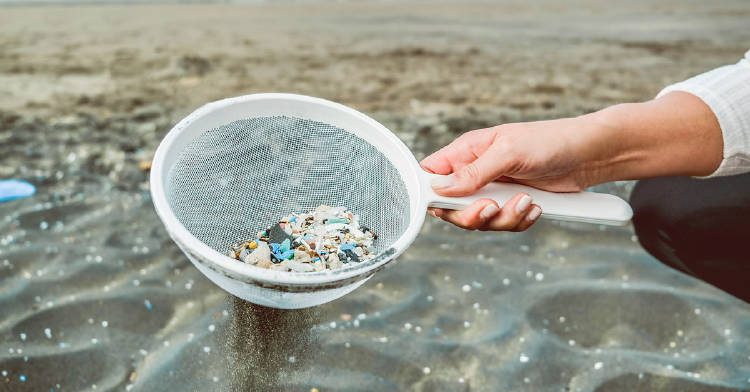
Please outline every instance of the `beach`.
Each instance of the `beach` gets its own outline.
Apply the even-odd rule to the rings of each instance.
[[[266,391],[727,391],[750,390],[750,306],[712,286],[663,266],[640,247],[632,228],[540,221],[526,233],[468,232],[428,217],[418,238],[398,260],[348,296],[321,306],[295,311],[264,308],[230,296],[201,275],[172,242],[155,212],[149,194],[149,165],[158,144],[174,124],[201,105],[222,98],[262,92],[287,92],[321,97],[353,107],[386,125],[421,159],[467,131],[505,123],[577,116],[619,103],[649,100],[667,85],[719,66],[737,62],[748,48],[750,4],[743,1],[631,1],[624,3],[578,0],[569,2],[504,0],[497,2],[319,2],[296,4],[0,5],[0,179],[19,178],[37,185],[35,196],[0,204],[0,391]],[[634,182],[623,181],[595,187],[627,199]]]

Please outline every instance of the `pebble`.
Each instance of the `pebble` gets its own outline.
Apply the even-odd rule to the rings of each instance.
[[[377,237],[371,230],[359,224],[359,217],[344,207],[335,207],[321,205],[313,210],[303,214],[294,214],[284,217],[280,221],[263,231],[258,232],[255,238],[231,245],[226,255],[230,257],[258,267],[280,271],[307,272],[342,269],[347,264],[364,262],[375,257],[375,252],[372,246]]]

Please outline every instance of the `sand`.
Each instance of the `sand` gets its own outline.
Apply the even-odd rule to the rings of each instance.
[[[204,278],[172,243],[155,214],[149,198],[147,164],[159,141],[175,122],[207,101],[254,92],[292,92],[322,97],[350,105],[378,119],[397,134],[421,158],[467,130],[508,122],[575,116],[617,103],[650,99],[665,85],[720,65],[738,61],[750,41],[748,2],[663,1],[653,5],[644,0],[617,3],[579,0],[560,5],[556,2],[336,3],[233,5],[0,6],[0,178],[25,178],[40,187],[35,197],[0,205],[0,391],[49,390],[123,390],[146,391],[203,390],[393,391],[475,390],[582,391],[717,391],[750,389],[750,306],[715,288],[662,266],[634,241],[632,229],[541,222],[527,233],[469,233],[429,219],[418,239],[396,264],[341,300],[308,310],[282,311],[263,308],[233,298]],[[627,197],[633,184],[624,182],[597,188]]]

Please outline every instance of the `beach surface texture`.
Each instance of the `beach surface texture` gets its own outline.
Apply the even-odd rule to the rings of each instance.
[[[541,221],[526,233],[466,232],[429,217],[415,243],[389,268],[346,297],[312,309],[288,311],[263,308],[232,297],[199,274],[170,239],[154,211],[148,189],[149,162],[160,140],[178,120],[208,101],[257,92],[291,92],[331,99],[367,113],[395,132],[420,159],[467,131],[503,123],[575,116],[618,103],[651,99],[666,85],[740,59],[750,43],[750,2],[690,0],[605,2],[592,0],[556,1],[505,0],[496,2],[384,2],[269,4],[0,6],[0,179],[27,180],[38,188],[33,196],[0,204],[0,391],[399,391],[729,391],[750,390],[750,306],[711,286],[663,266],[640,247],[631,226],[619,228]],[[620,181],[595,188],[627,198],[633,183]]]

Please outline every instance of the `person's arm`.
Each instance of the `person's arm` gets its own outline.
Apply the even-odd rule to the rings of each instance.
[[[436,192],[448,196],[464,196],[472,193],[491,181],[514,181],[547,190],[561,192],[578,191],[603,182],[673,175],[693,176],[726,175],[750,171],[750,64],[746,59],[737,64],[715,70],[669,87],[656,99],[650,102],[617,105],[598,112],[575,118],[503,125],[466,133],[447,146],[421,161],[425,170],[440,174],[454,174],[432,185]],[[537,219],[541,210],[525,195],[517,195],[501,208],[492,200],[484,199],[461,211],[430,209],[430,214],[468,229],[524,231]]]
[[[723,155],[723,142],[721,129],[713,112],[701,99],[689,93],[679,91],[669,93],[658,99],[642,103],[621,104],[578,118],[583,122],[590,122],[592,126],[584,126],[580,129],[590,133],[573,135],[577,140],[576,150],[584,154],[582,169],[592,171],[592,179],[583,187],[616,180],[629,180],[663,176],[707,176],[715,172],[721,163]]]

